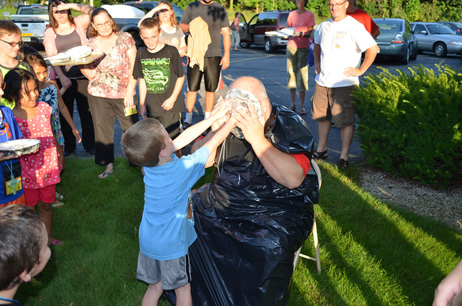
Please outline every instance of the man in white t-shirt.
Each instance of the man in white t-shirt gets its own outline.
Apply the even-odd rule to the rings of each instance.
[[[348,167],[348,154],[353,137],[355,116],[352,93],[355,87],[359,85],[359,76],[365,73],[373,62],[378,52],[379,48],[374,40],[361,23],[346,14],[349,3],[347,0],[329,0],[329,6],[332,18],[320,24],[319,34],[315,37],[314,55],[315,59],[316,83],[315,91],[312,100],[312,119],[318,121],[318,146],[313,158],[322,159],[327,159],[327,140],[331,125],[331,119],[335,127],[341,128],[342,151],[337,165],[340,169]],[[361,55],[366,50],[364,62],[357,68]]]

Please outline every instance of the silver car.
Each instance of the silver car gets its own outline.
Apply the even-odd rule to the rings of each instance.
[[[445,25],[436,23],[414,22],[416,23],[411,23],[413,30],[418,42],[418,51],[433,51],[436,56],[443,57],[447,54],[462,54],[462,37],[457,35]]]

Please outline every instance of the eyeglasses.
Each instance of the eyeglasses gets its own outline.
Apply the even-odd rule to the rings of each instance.
[[[334,8],[338,9],[339,8],[349,0],[345,0],[344,2],[337,4],[329,4],[329,8]]]
[[[167,9],[163,9],[158,11],[159,15],[161,13],[169,12],[169,10]]]
[[[55,14],[68,14],[69,12],[69,10],[56,10],[52,12]]]
[[[95,28],[100,29],[102,29],[108,27],[112,25],[112,22],[110,21],[106,21],[108,22],[105,22],[101,24],[93,24]]]
[[[15,42],[9,42],[2,39],[0,39],[3,42],[8,44],[13,48],[17,46],[17,45],[21,48],[24,44],[24,42],[23,41]]]

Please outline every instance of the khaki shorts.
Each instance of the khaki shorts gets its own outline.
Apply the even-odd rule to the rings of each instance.
[[[315,91],[312,97],[312,103],[311,114],[313,120],[320,121],[332,120],[335,127],[340,128],[354,125],[355,119],[355,111],[351,94],[355,90],[356,86],[330,88],[321,86],[317,84],[315,86]]]

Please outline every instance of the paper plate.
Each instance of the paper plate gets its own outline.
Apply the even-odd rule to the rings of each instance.
[[[65,62],[70,60],[70,56],[64,53],[59,53],[57,55],[45,58],[45,60],[47,60],[51,62],[52,63],[56,63]]]
[[[64,53],[71,58],[71,60],[79,59],[84,58],[90,55],[92,51],[91,47],[87,46],[79,46],[68,50]]]
[[[37,152],[40,147],[40,140],[36,139],[20,139],[18,140],[14,140],[0,143],[0,153],[2,153],[6,156],[10,156],[15,155],[19,156]]]

